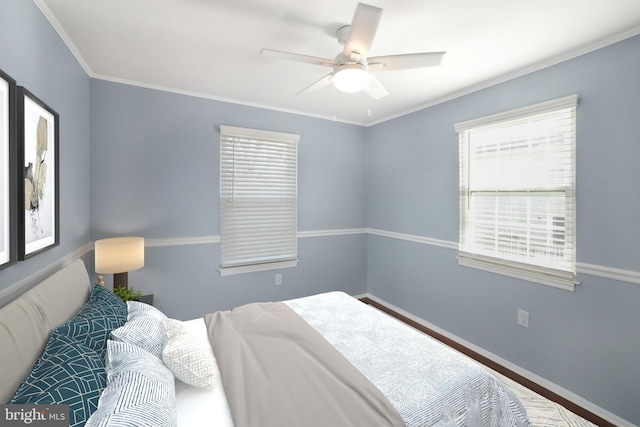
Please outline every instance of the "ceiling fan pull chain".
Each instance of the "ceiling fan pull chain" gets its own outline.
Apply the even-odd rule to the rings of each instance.
[[[332,118],[333,122],[336,122],[336,116],[335,111],[336,105],[335,101],[336,91],[335,85],[333,85],[332,97],[333,107],[333,113]]]

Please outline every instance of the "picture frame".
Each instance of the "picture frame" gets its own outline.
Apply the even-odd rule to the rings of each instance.
[[[0,69],[0,270],[16,263],[17,259],[17,206],[15,202],[17,190],[16,161],[16,81]]]
[[[18,187],[18,261],[27,259],[59,245],[59,114],[41,100],[22,86],[18,86],[16,104],[18,127],[17,143]]]

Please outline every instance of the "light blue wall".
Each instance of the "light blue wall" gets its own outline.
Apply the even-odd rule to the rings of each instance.
[[[640,152],[640,37],[635,37],[581,57],[367,129],[369,174],[367,200],[368,227],[446,241],[455,246],[458,236],[458,150],[455,123],[576,93],[579,97],[577,116],[577,258],[579,263],[636,271],[640,271],[640,228],[637,217],[640,212],[639,168]],[[640,370],[637,365],[640,358],[640,285],[580,274],[581,284],[574,293],[458,266],[455,249],[375,236],[367,237],[368,292],[464,339],[547,379],[636,424],[640,424]],[[530,329],[516,325],[517,308],[530,311]]]
[[[91,85],[92,150],[91,167],[92,239],[126,235],[143,235],[150,245],[154,239],[160,247],[146,247],[145,269],[129,273],[130,286],[155,294],[156,305],[175,317],[192,318],[209,312],[259,300],[276,300],[336,289],[355,294],[366,293],[366,238],[364,234],[299,238],[300,265],[296,268],[283,270],[283,286],[274,286],[274,271],[221,277],[217,270],[219,266],[219,243],[190,244],[201,239],[219,235],[219,125],[230,125],[301,134],[298,152],[298,231],[305,232],[364,228],[366,221],[366,149],[364,128],[329,121],[120,84],[94,80]],[[176,245],[171,239],[187,239],[189,245]]]
[[[640,37],[634,38],[532,74],[367,129],[356,126],[89,79],[33,2],[24,0],[0,1],[0,67],[60,113],[61,197],[61,246],[0,272],[0,293],[83,249],[90,240],[117,235],[142,234],[151,244],[146,251],[146,268],[129,274],[132,286],[155,293],[157,305],[173,317],[187,318],[257,300],[278,300],[339,288],[355,295],[366,291],[547,379],[636,424],[640,424],[640,372],[636,367],[640,356],[640,285],[580,273],[581,286],[573,293],[457,266],[454,249],[377,236],[358,234],[313,236],[317,231],[370,228],[441,240],[454,245],[458,234],[457,142],[453,123],[574,93],[580,96],[578,111],[578,262],[638,272],[640,228],[635,225],[640,206],[638,160],[640,156]],[[221,278],[217,272],[219,244],[209,241],[218,234],[218,125],[223,124],[301,133],[299,156],[299,231],[313,234],[299,239],[300,266],[283,271],[283,286],[274,286],[274,271]],[[531,311],[531,328],[516,326],[516,309]],[[92,272],[91,251],[84,259]]]
[[[89,239],[90,207],[89,191],[90,123],[90,80],[69,50],[32,1],[18,0],[1,0],[0,5],[0,68],[57,112],[60,117],[60,139],[59,143],[60,165],[60,245],[39,255],[0,271],[0,292],[7,291],[15,284],[68,256],[75,253],[81,254]]]

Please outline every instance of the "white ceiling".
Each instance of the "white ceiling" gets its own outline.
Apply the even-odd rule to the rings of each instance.
[[[328,87],[301,96],[296,93],[332,70],[323,67],[261,56],[261,48],[268,48],[333,59],[342,49],[334,35],[339,27],[350,23],[356,8],[356,0],[34,0],[56,29],[91,77],[326,118],[364,125],[377,123],[575,56],[640,33],[640,0],[368,0],[364,2],[384,9],[369,56],[436,51],[447,51],[441,67],[381,72],[375,75],[390,93],[386,97],[374,100],[364,93],[346,94]]]

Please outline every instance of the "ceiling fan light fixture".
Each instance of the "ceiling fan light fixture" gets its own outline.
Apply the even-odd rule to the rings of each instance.
[[[337,66],[332,79],[335,87],[342,92],[352,93],[360,91],[366,88],[369,83],[369,73],[368,68],[366,65],[358,63],[348,63]]]

